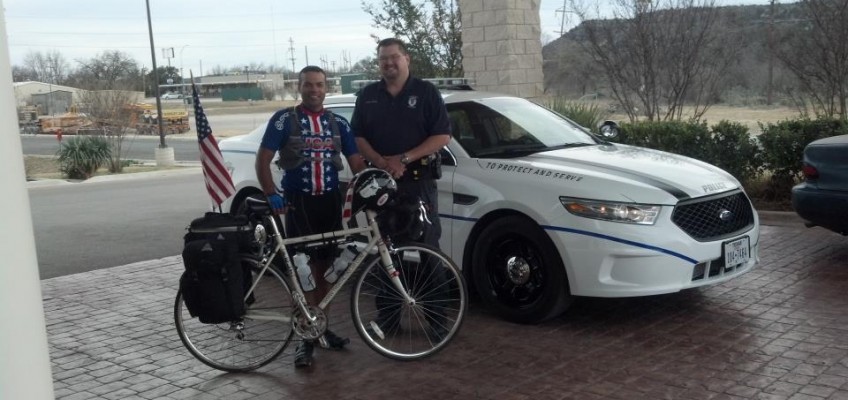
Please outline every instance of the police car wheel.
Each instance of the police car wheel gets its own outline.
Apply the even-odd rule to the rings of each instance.
[[[532,221],[520,216],[508,216],[495,221],[485,228],[475,244],[472,255],[472,270],[474,283],[481,299],[504,319],[519,323],[537,323],[558,316],[570,305],[572,298],[569,292],[567,278],[562,260],[557,251],[545,233]]]

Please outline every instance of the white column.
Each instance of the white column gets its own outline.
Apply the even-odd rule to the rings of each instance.
[[[53,386],[40,284],[28,194],[25,184],[25,173],[18,129],[14,93],[10,90],[1,90],[0,95],[0,168],[3,172],[0,184],[4,189],[0,201],[0,209],[3,213],[0,234],[0,313],[2,320],[0,327],[0,399],[54,399]],[[7,37],[6,33],[4,9],[0,0],[0,83],[5,87],[12,87],[12,79]]]

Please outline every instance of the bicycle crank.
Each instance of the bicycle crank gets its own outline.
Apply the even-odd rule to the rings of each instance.
[[[324,333],[327,328],[327,323],[328,323],[326,315],[322,309],[309,305],[307,307],[310,313],[315,317],[314,321],[310,321],[309,319],[300,309],[296,308],[292,317],[292,324],[294,332],[305,340],[312,340],[320,338]]]

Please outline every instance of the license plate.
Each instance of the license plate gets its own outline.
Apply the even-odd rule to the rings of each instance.
[[[731,268],[748,262],[750,255],[750,249],[749,238],[748,236],[728,242],[724,243],[725,268]]]

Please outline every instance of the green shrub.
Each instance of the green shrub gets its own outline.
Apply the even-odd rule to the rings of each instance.
[[[110,159],[111,152],[109,144],[104,138],[97,136],[77,136],[62,143],[62,145],[57,154],[61,172],[67,177],[71,179],[87,179],[94,175],[98,168]]]
[[[748,127],[740,123],[723,120],[711,127],[712,137],[709,160],[706,161],[719,167],[733,175],[741,182],[746,182],[759,176],[762,171],[762,155],[755,139],[751,137]]]
[[[605,118],[607,114],[605,110],[597,103],[587,103],[568,100],[562,97],[553,97],[545,101],[543,105],[548,108],[570,119],[580,125],[587,128],[596,133],[599,125]]]
[[[621,143],[650,148],[687,156],[707,162],[710,162],[711,135],[706,123],[671,121],[663,121],[659,122],[638,122],[621,125],[620,136],[615,140]]]
[[[848,122],[838,119],[822,118],[814,119],[805,118],[801,119],[781,121],[775,124],[770,123],[764,126],[760,124],[761,133],[758,138],[762,151],[763,167],[771,172],[771,193],[765,193],[770,197],[774,198],[788,196],[792,186],[800,180],[803,156],[803,151],[807,144],[817,139],[839,135],[848,134]]]
[[[808,143],[821,138],[848,134],[848,122],[839,119],[821,118],[815,120],[805,119],[785,120],[775,124],[759,125],[762,132],[757,138],[752,138],[746,126],[736,122],[722,121],[708,128],[705,122],[683,122],[671,121],[622,124],[616,142],[650,148],[688,156],[719,167],[733,175],[749,189],[749,193],[763,201],[773,201],[783,205],[788,202],[792,187],[801,177],[803,150]]]

